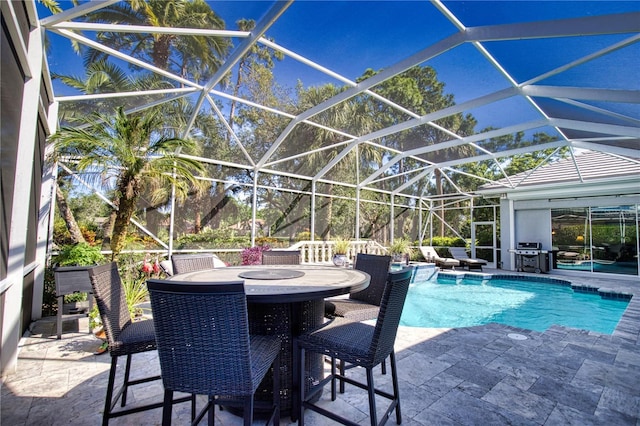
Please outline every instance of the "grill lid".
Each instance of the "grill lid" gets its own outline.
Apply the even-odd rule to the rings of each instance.
[[[517,249],[520,250],[541,250],[541,243],[539,242],[518,242],[517,245]]]

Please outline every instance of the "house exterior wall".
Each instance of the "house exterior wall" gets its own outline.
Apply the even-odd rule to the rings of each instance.
[[[516,229],[515,242],[540,242],[543,250],[551,250],[551,210],[547,208],[543,209],[524,209],[515,211],[515,227]]]
[[[619,195],[605,196],[548,199],[514,200],[504,197],[501,201],[501,248],[502,268],[506,270],[516,270],[515,257],[509,250],[516,247],[517,242],[541,242],[543,250],[552,250],[551,210],[556,209],[578,207],[612,207],[624,205],[640,205],[640,195],[629,194],[623,196]],[[523,198],[521,193],[518,198]]]
[[[0,189],[0,336],[2,344],[0,355],[0,365],[3,376],[15,370],[20,339],[34,316],[33,301],[42,290],[42,279],[41,272],[44,265],[44,256],[38,254],[38,223],[41,218],[40,210],[42,206],[41,194],[46,137],[49,133],[50,81],[44,66],[43,40],[38,23],[34,1],[2,1],[0,5],[2,13],[2,68],[0,87],[2,131],[0,149],[1,166]]]

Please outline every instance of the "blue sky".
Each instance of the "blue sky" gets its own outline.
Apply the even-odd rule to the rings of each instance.
[[[368,67],[377,70],[388,67],[454,33],[456,29],[433,5],[425,1],[296,1],[266,33],[277,43],[352,80],[356,80]],[[444,3],[467,27],[549,19],[560,19],[604,13],[617,13],[640,9],[640,1],[541,1],[535,2],[513,1],[455,1]],[[553,39],[484,43],[486,47],[519,82],[595,51],[630,35],[614,35],[603,37]],[[509,83],[470,45],[463,45],[426,63],[435,68],[448,93],[452,93],[458,103],[507,87]],[[610,60],[601,60],[581,66],[561,77],[554,77],[553,84],[568,85],[575,83],[588,86],[616,88],[623,80],[625,89],[634,84],[629,82],[631,70],[639,68],[640,42],[628,51],[638,54],[612,54],[617,63],[613,67]],[[236,29],[235,21],[243,17],[258,21],[271,5],[270,1],[239,1],[211,2],[213,8],[225,21],[228,29]],[[276,65],[274,72],[281,84],[292,87],[300,80],[307,86],[337,81],[288,58]],[[81,59],[68,50],[68,41],[50,37],[57,49],[64,48],[65,52],[50,58],[51,71],[82,75]],[[481,121],[479,128],[488,125],[500,126],[510,124],[507,119],[495,112],[506,107],[513,112],[536,115],[529,106],[512,100],[510,105],[503,104],[472,113]],[[69,7],[70,2],[61,2],[64,8]],[[606,66],[606,74],[597,68]],[[635,86],[640,89],[640,78]]]

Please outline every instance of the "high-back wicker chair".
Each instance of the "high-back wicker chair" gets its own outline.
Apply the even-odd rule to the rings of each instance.
[[[351,293],[349,299],[341,298],[329,299],[325,301],[325,316],[330,317],[344,317],[352,320],[361,321],[373,319],[377,318],[382,297],[387,280],[391,262],[392,260],[391,256],[367,254],[359,253],[356,258],[355,269],[368,273],[371,277],[368,287],[362,291]]]
[[[268,250],[262,252],[262,265],[299,265],[301,262],[301,250]]]
[[[300,391],[297,416],[299,426],[304,426],[304,409],[310,409],[343,424],[355,424],[333,412],[315,405],[314,398],[327,383],[331,382],[331,396],[334,401],[336,397],[335,381],[340,380],[368,391],[371,426],[378,426],[375,399],[376,394],[390,400],[390,404],[385,412],[383,422],[396,409],[396,423],[401,424],[401,415],[397,373],[394,349],[394,344],[401,315],[411,279],[412,271],[409,267],[399,271],[389,273],[381,302],[379,314],[375,326],[366,323],[351,321],[344,318],[336,318],[316,330],[300,336],[296,341],[297,352],[296,375]],[[306,376],[300,367],[305,365],[306,352],[320,353],[331,358],[332,363],[331,374],[306,391]],[[386,357],[390,358],[393,389],[393,394],[374,388],[373,368],[384,361]],[[336,374],[335,363],[336,358],[366,369],[367,383],[360,383],[341,374]]]
[[[370,282],[367,288],[358,292],[350,293],[349,298],[335,298],[325,300],[325,316],[329,318],[340,317],[355,321],[363,321],[375,319],[378,317],[381,301],[387,281],[392,260],[392,256],[359,253],[356,258],[354,268],[367,273],[370,275]],[[345,375],[345,365],[344,360],[340,360],[340,374]],[[384,361],[381,365],[382,373],[386,375],[386,364]],[[344,382],[340,380],[340,392],[344,393]]]
[[[110,418],[161,407],[164,403],[160,402],[124,410],[113,411],[119,399],[121,399],[121,407],[126,407],[128,388],[134,385],[160,379],[160,375],[133,380],[129,380],[132,355],[156,349],[156,343],[153,322],[148,320],[132,321],[116,262],[111,263],[90,268],[88,272],[108,344],[108,350],[111,357],[111,366],[109,374],[103,417],[103,425],[107,425]],[[117,361],[119,356],[127,356],[123,384],[114,397],[114,387],[117,368]],[[191,400],[191,398],[182,398],[173,402],[181,402]]]
[[[214,268],[214,261],[215,257],[211,254],[190,254],[186,255],[174,255],[171,257],[172,265],[172,271],[173,275],[201,270],[212,269]]]
[[[253,419],[254,395],[259,385],[269,371],[273,370],[272,382],[273,398],[268,403],[271,414],[269,421],[279,425],[280,389],[280,338],[273,336],[249,335],[248,313],[243,281],[211,284],[207,283],[149,280],[147,284],[149,290],[163,383],[165,390],[165,401],[171,401],[173,392],[183,392],[209,396],[208,403],[195,418],[194,425],[208,413],[209,424],[213,424],[215,404],[243,407],[244,425],[250,426]],[[163,409],[163,426],[171,423],[171,404],[167,403]]]

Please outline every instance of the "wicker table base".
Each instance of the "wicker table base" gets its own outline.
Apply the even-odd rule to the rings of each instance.
[[[248,303],[250,334],[267,335],[277,335],[282,340],[281,357],[281,389],[280,400],[282,417],[291,415],[295,396],[294,387],[293,367],[294,359],[293,345],[295,337],[305,332],[318,327],[324,322],[324,298],[310,301],[290,303],[275,303],[271,304],[257,303]],[[322,377],[323,371],[323,361],[321,355],[315,355],[306,359],[305,371],[309,372],[310,381]],[[257,391],[255,397],[257,401],[261,400],[272,401],[272,375],[269,373]]]

